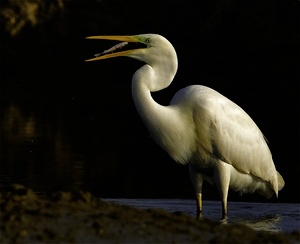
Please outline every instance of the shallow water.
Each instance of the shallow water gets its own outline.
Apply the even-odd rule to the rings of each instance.
[[[256,230],[262,230],[276,232],[284,232],[288,233],[296,230],[300,231],[300,204],[280,203],[266,203],[228,202],[228,209],[229,215],[227,223],[232,224],[244,224]],[[151,208],[160,208],[172,213],[179,211],[195,217],[195,201],[190,199],[113,199],[109,198],[104,200],[132,206],[144,209]],[[221,203],[216,201],[203,201],[203,217],[213,220],[219,221],[221,216]]]

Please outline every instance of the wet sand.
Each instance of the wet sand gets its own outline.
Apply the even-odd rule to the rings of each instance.
[[[205,219],[198,220],[181,212],[170,213],[160,209],[140,209],[114,203],[109,203],[94,197],[88,192],[61,192],[45,194],[36,194],[30,189],[17,184],[2,187],[0,193],[0,243],[124,243],[300,243],[300,232],[286,233],[274,233],[263,231],[256,231],[244,225],[225,224]]]

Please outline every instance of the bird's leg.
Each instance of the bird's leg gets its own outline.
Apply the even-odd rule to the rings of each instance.
[[[190,176],[194,190],[196,194],[196,202],[197,214],[197,218],[202,218],[202,191],[203,177],[201,173],[199,173],[190,163],[189,168]]]
[[[226,219],[227,217],[227,200],[229,187],[230,179],[230,170],[229,168],[230,166],[224,162],[220,160],[219,160],[217,164],[216,163],[215,172],[214,170],[216,184],[218,188],[221,197],[222,203],[222,220]]]
[[[197,214],[197,218],[200,219],[202,218],[202,193],[196,193],[196,200]]]
[[[227,198],[226,196],[226,200],[222,200],[222,220],[226,219],[227,217]]]

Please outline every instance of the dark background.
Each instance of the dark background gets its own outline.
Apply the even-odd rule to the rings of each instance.
[[[299,202],[300,195],[299,188],[299,43],[299,1],[236,1],[232,0],[202,1],[39,1],[20,0],[16,1],[1,1],[0,30],[1,114],[1,149],[0,176],[1,183],[14,182],[22,183],[38,191],[67,190],[87,190],[104,197],[157,197],[192,198],[193,194],[187,166],[178,165],[152,141],[136,111],[131,96],[131,76],[143,63],[125,57],[89,63],[83,61],[112,46],[114,42],[86,40],[85,36],[98,35],[130,35],[148,33],[157,33],[166,37],[174,46],[178,54],[179,68],[173,83],[167,89],[152,94],[157,102],[167,105],[176,91],[190,84],[203,84],[215,89],[239,105],[253,118],[268,140],[276,167],[285,179],[286,186],[279,194],[278,202]],[[204,184],[204,199],[219,199],[216,187]],[[266,201],[254,195],[248,195],[241,198],[231,191],[228,200]]]

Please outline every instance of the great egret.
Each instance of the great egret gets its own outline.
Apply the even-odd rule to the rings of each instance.
[[[284,187],[284,180],[276,170],[269,148],[262,133],[255,123],[245,111],[233,102],[213,89],[200,85],[192,85],[182,89],[176,93],[168,106],[162,106],[153,100],[151,93],[168,87],[176,74],[178,65],[176,53],[171,43],[161,35],[153,34],[143,34],[131,36],[91,36],[86,39],[95,39],[116,40],[122,42],[86,61],[93,61],[122,56],[130,57],[147,63],[134,73],[132,80],[132,96],[138,112],[155,141],[176,161],[183,165],[189,163],[190,177],[196,194],[197,212],[198,217],[202,217],[202,185],[204,180],[217,185],[222,202],[222,219],[227,218],[227,197],[229,188],[242,194],[257,192],[269,199],[274,193],[278,196],[278,191]],[[121,50],[124,46],[128,46],[132,41],[146,45],[142,48],[137,48],[129,50]]]

